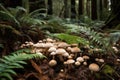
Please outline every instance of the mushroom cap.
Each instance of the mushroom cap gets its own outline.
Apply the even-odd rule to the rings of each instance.
[[[71,47],[67,47],[66,51],[67,49],[67,51],[71,51]]]
[[[61,55],[67,52],[66,51],[66,50],[62,48],[58,48],[56,51],[56,54],[60,55],[59,54]]]
[[[54,46],[52,43],[45,43],[45,46],[43,47],[48,48]]]
[[[90,58],[89,56],[85,55],[84,54],[83,59],[85,59],[86,60]]]
[[[56,55],[56,53],[55,52],[51,52],[50,55]]]
[[[77,61],[76,63],[75,61],[75,65],[78,66],[81,64],[81,63]]]
[[[75,60],[71,59],[68,59],[67,62],[67,64],[71,64],[75,63]]]
[[[87,65],[87,62],[83,62],[83,65]]]
[[[72,49],[71,47],[71,52],[74,53],[80,52],[80,49],[77,47],[73,47]]]
[[[55,52],[56,50],[56,48],[54,47],[50,47],[48,50],[48,52]]]
[[[69,54],[68,59],[71,59],[74,58],[70,55]]]
[[[93,63],[89,65],[89,69],[92,71],[99,71],[100,69],[99,65],[95,63]]]
[[[76,61],[83,62],[84,61],[83,57],[78,57],[77,56]]]
[[[95,61],[99,61],[99,58],[95,58]]]
[[[99,62],[103,63],[104,61],[104,59],[99,59]]]
[[[57,63],[57,61],[53,59],[54,60],[50,60],[49,63],[50,66],[55,66]]]
[[[63,48],[65,48],[69,46],[67,43],[63,42],[62,42],[58,44],[58,47]]]
[[[32,46],[37,47],[38,47],[42,48],[46,45],[43,43],[37,43]]]
[[[116,61],[120,62],[120,61],[119,57]]]
[[[71,47],[78,47],[78,44],[74,43],[75,44],[71,44]]]
[[[67,52],[63,53],[65,54],[61,54],[65,57],[68,57],[69,55],[69,53]]]
[[[48,42],[52,42],[54,41],[50,38],[47,38],[46,41]]]

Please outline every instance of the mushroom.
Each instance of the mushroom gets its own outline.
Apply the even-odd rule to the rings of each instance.
[[[56,47],[52,46],[54,47],[50,47],[48,50],[48,52],[55,52],[56,51]]]
[[[77,57],[77,53],[81,51],[80,50],[78,47],[75,47],[71,48],[71,53],[75,54],[75,59]]]
[[[56,53],[58,56],[60,60],[60,61],[64,61],[63,56],[64,53],[66,53],[66,50],[62,48],[58,48],[56,51]]]
[[[61,48],[65,48],[69,46],[67,43],[63,42],[62,42],[58,44],[58,47]]]
[[[80,66],[78,65],[82,64],[78,61],[76,61],[75,64],[76,66]]]
[[[74,67],[73,66],[72,64],[76,62],[75,61],[72,57],[73,56],[68,56],[67,65],[68,63],[68,70],[69,70]]]
[[[76,58],[76,61],[83,62],[84,61],[83,57],[80,57]]]
[[[46,41],[47,42],[54,42],[51,38],[47,38]]]
[[[71,47],[78,47],[78,44],[74,43],[75,44],[71,44]]]
[[[99,58],[95,58],[95,61],[99,61]]]
[[[100,70],[100,68],[98,64],[94,63],[93,63],[89,65],[89,69],[92,71],[95,71],[96,72]]]
[[[84,64],[86,67],[87,63],[88,62],[83,62],[83,66]]]
[[[49,65],[51,66],[55,66],[57,63],[57,61],[53,59],[49,61]]]
[[[88,60],[90,57],[86,55],[85,56],[84,54],[83,59]]]
[[[120,62],[120,59],[117,59],[118,62]]]
[[[54,52],[52,52],[49,54],[53,56],[53,60],[55,57],[56,53]]]
[[[104,63],[104,59],[99,59],[99,62]]]

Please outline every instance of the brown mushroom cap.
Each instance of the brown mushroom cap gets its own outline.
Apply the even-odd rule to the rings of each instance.
[[[57,63],[57,61],[53,59],[54,60],[50,60],[49,63],[50,66],[55,66]]]
[[[95,64],[97,63],[93,63],[89,65],[89,69],[92,71],[99,71],[100,69],[99,65]]]
[[[65,54],[61,54],[65,57],[68,57],[69,55],[69,53],[67,52],[63,53]]]
[[[50,38],[47,38],[46,41],[48,42],[52,42],[54,41]]]
[[[80,52],[80,49],[77,47],[73,47],[72,49],[71,47],[71,52],[74,53]]]
[[[67,64],[71,64],[75,63],[75,60],[71,59],[68,59],[67,62]]]
[[[32,46],[39,48],[42,48],[46,45],[43,43],[37,43]]]
[[[75,44],[71,44],[71,47],[78,47],[78,44],[74,43]]]
[[[83,62],[83,65],[87,65],[87,62]]]
[[[83,62],[84,61],[83,57],[78,57],[77,56],[76,61]]]
[[[99,59],[99,62],[103,63],[104,61],[104,59]]]
[[[50,47],[48,50],[48,52],[55,52],[56,51],[56,47]]]
[[[58,44],[58,47],[63,48],[65,48],[69,46],[67,43],[63,42],[62,42]]]
[[[56,53],[55,52],[51,52],[50,55],[56,55]]]
[[[66,51],[66,50],[62,48],[58,48],[56,51],[56,54],[60,55],[59,54],[61,55],[67,52]]]
[[[48,42],[49,43],[45,43],[44,46],[46,48],[48,48],[54,46],[53,44]]]
[[[84,54],[83,59],[85,59],[86,60],[90,58],[89,56],[85,55]]]
[[[77,61],[76,63],[75,61],[75,65],[78,66],[81,64],[81,63]]]

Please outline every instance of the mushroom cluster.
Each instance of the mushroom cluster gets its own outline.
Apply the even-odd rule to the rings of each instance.
[[[49,62],[49,66],[51,66],[52,67],[57,65],[58,64],[60,63],[58,62],[62,62],[65,67],[66,65],[68,69],[72,67],[73,66],[75,67],[76,65],[77,67],[81,65],[86,66],[88,65],[90,69],[90,70],[97,71],[100,69],[98,68],[96,70],[92,70],[95,68],[96,68],[96,67],[92,67],[91,63],[89,66],[87,61],[91,58],[87,55],[80,55],[82,54],[81,50],[78,46],[78,44],[72,43],[74,44],[69,44],[65,42],[53,40],[53,39],[48,38],[43,40],[38,40],[40,41],[36,43],[30,42],[25,42],[25,44],[23,44],[22,43],[21,48],[26,48],[24,47],[32,49],[32,53],[42,54],[46,56],[46,57],[50,57]],[[99,62],[104,62],[104,60],[102,59],[98,59]],[[92,64],[94,65],[96,66],[96,65],[96,64]],[[97,66],[97,68],[98,66],[98,64]]]

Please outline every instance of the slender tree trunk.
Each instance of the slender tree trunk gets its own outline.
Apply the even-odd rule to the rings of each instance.
[[[96,20],[97,18],[97,0],[91,0],[92,2],[91,1],[92,11],[92,20]]]
[[[79,15],[82,15],[83,13],[83,0],[79,0]]]
[[[65,9],[64,16],[66,18],[70,18],[71,16],[71,0],[64,0],[64,5]]]
[[[52,9],[53,4],[52,6],[52,0],[48,0],[48,5],[47,10],[48,8],[48,14],[51,15],[52,15],[53,12]]]
[[[24,7],[27,11],[28,14],[29,12],[29,0],[22,0],[22,7]]]
[[[75,0],[71,0],[71,10],[72,14],[71,12],[71,18],[75,18],[76,16],[75,4]]]

